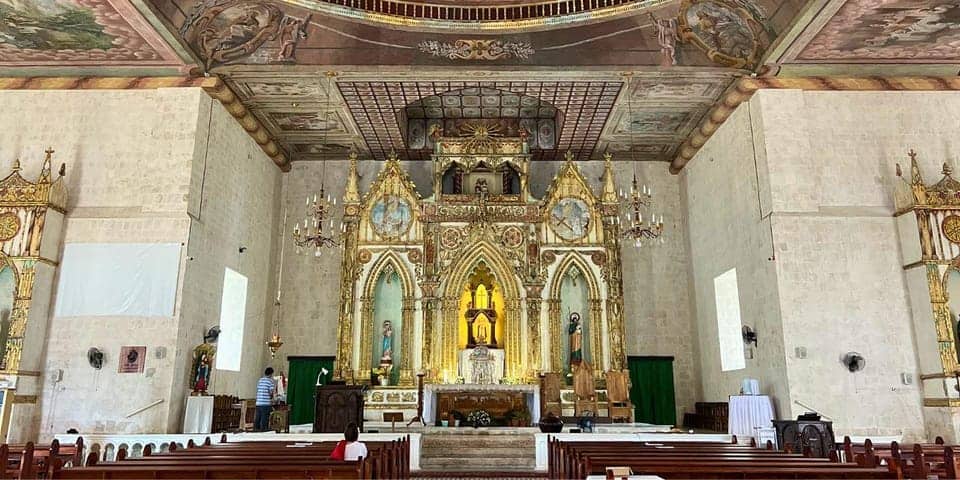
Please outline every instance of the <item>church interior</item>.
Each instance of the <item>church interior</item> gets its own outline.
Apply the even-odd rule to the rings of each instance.
[[[960,184],[952,175],[960,160],[960,3],[943,0],[0,0],[0,438],[13,478],[628,478],[958,478],[960,433]]]

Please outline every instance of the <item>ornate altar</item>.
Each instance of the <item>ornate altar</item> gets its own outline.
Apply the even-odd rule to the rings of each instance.
[[[542,199],[533,197],[528,189],[530,158],[524,138],[500,138],[479,127],[471,137],[435,137],[433,195],[423,199],[394,154],[388,158],[367,192],[360,192],[356,158],[352,155],[344,200],[344,226],[336,377],[357,382],[370,377],[370,370],[380,364],[387,349],[401,385],[412,385],[415,372],[424,371],[428,383],[473,383],[474,378],[462,378],[463,352],[483,347],[494,358],[501,357],[504,383],[533,383],[540,372],[570,372],[571,360],[583,360],[594,366],[597,378],[607,369],[621,370],[625,366],[619,245],[618,201],[609,156],[599,194],[595,193],[569,154]],[[385,322],[391,322],[392,336],[386,345],[383,334]],[[576,337],[567,331],[571,322],[576,324]]]

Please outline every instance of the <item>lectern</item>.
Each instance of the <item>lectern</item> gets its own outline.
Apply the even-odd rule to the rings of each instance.
[[[362,433],[363,429],[364,386],[352,385],[325,385],[316,387],[315,404],[315,418],[313,428],[313,433],[343,433],[350,422],[356,423]]]

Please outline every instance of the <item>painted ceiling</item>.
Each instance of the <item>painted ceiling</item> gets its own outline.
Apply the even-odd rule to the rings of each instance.
[[[340,158],[350,149],[381,159],[392,149],[409,159],[427,159],[430,128],[443,128],[447,135],[474,121],[492,122],[506,135],[523,129],[531,133],[536,158],[554,160],[569,148],[581,159],[598,157],[606,151],[637,160],[668,160],[735,79],[753,73],[786,76],[808,75],[917,74],[956,75],[960,56],[960,5],[954,0],[507,0],[432,0],[425,2],[391,0],[0,0],[0,67],[10,76],[101,75],[105,76],[219,74],[293,160]]]

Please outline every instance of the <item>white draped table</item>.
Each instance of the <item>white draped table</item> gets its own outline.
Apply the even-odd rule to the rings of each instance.
[[[772,427],[772,421],[775,417],[772,401],[770,397],[765,395],[737,395],[729,397],[728,428],[728,433],[742,438],[751,437],[757,437],[759,433],[758,428]]]
[[[194,434],[211,433],[214,404],[214,397],[210,395],[188,397],[184,414],[183,429],[183,433],[188,434]]]
[[[538,385],[516,385],[494,384],[489,385],[469,384],[428,384],[424,386],[423,410],[424,422],[428,425],[433,425],[436,420],[436,412],[437,394],[441,392],[521,392],[525,394],[527,406],[530,413],[533,425],[540,421],[540,393]]]

